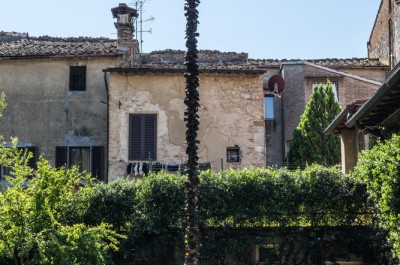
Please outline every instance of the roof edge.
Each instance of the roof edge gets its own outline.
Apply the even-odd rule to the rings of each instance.
[[[364,82],[380,86],[383,83],[373,80],[369,79],[356,75],[343,72],[332,69],[328,67],[321,66],[316,64],[305,61],[306,62],[302,62],[306,65],[330,72],[343,76],[353,79],[355,79]]]
[[[341,111],[328,126],[324,131],[324,134],[327,135],[328,135],[333,132],[333,131],[341,122],[344,118],[346,118],[349,112],[349,110],[347,107]]]
[[[395,83],[399,81],[400,79],[400,64],[397,64],[395,68],[390,72],[388,73],[386,82],[383,84],[381,86],[361,108],[346,122],[346,126],[351,127],[353,127],[357,122],[359,120],[370,111],[370,109],[377,105],[379,102],[380,98],[384,96],[388,93]]]
[[[143,67],[141,68],[109,68],[103,69],[103,72],[116,73],[176,73],[183,74],[186,70],[182,68],[147,68]],[[266,73],[266,70],[258,69],[219,69],[213,68],[215,69],[199,69],[200,74],[201,73],[214,73],[221,74],[226,73],[233,74],[231,73],[244,74],[262,74]]]

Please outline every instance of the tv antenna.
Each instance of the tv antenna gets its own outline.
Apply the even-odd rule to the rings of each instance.
[[[136,19],[136,23],[135,30],[136,38],[138,38],[138,42],[140,43],[139,55],[140,57],[143,51],[143,33],[148,33],[152,34],[152,29],[144,30],[143,27],[143,23],[144,23],[155,20],[156,19],[152,16],[149,17],[151,18],[143,19],[143,7],[147,0],[136,0],[138,1],[134,2],[135,8],[138,11],[139,15],[139,19]]]

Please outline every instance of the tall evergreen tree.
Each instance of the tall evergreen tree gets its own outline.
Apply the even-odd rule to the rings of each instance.
[[[324,130],[332,121],[340,111],[340,105],[336,102],[331,83],[329,79],[326,85],[320,84],[315,87],[309,101],[306,106],[305,110],[300,119],[299,125],[295,130],[293,134],[293,139],[290,144],[290,148],[286,160],[290,168],[305,167],[306,164],[316,163],[326,165],[333,165],[340,162],[340,138],[336,135],[325,135]]]

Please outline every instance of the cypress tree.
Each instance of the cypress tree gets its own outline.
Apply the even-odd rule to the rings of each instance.
[[[305,110],[300,119],[299,124],[293,133],[293,139],[290,144],[290,148],[286,158],[286,161],[290,168],[304,167],[313,163],[325,165],[334,165],[340,162],[340,140],[338,135],[325,135],[324,130],[333,120],[340,111],[340,105],[336,102],[331,83],[329,79],[326,85],[320,84],[315,87],[309,101],[306,106]]]

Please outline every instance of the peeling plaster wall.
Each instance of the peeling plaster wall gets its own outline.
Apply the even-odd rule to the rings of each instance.
[[[262,75],[216,74],[200,75],[200,111],[199,152],[200,162],[211,162],[213,170],[219,170],[223,158],[224,168],[231,167],[263,166],[265,164],[264,143],[263,102]],[[186,158],[185,149],[185,131],[184,114],[185,80],[181,74],[126,74],[110,73],[110,151],[108,156],[109,162],[109,179],[112,180],[125,175],[128,162],[128,137],[129,113],[157,114],[157,161],[164,164],[171,163],[184,163]],[[242,153],[242,160],[240,164],[226,163],[226,147],[238,145]]]
[[[88,58],[81,58],[0,60],[0,91],[5,92],[8,105],[4,112],[0,122],[0,135],[4,135],[6,141],[12,136],[17,136],[21,142],[29,142],[32,146],[37,146],[40,154],[54,165],[55,159],[55,146],[84,146],[97,145],[106,147],[107,137],[107,106],[99,101],[106,101],[106,92],[102,69],[116,65],[117,59],[109,57],[100,57]],[[87,66],[86,85],[86,91],[69,91],[69,66]]]

